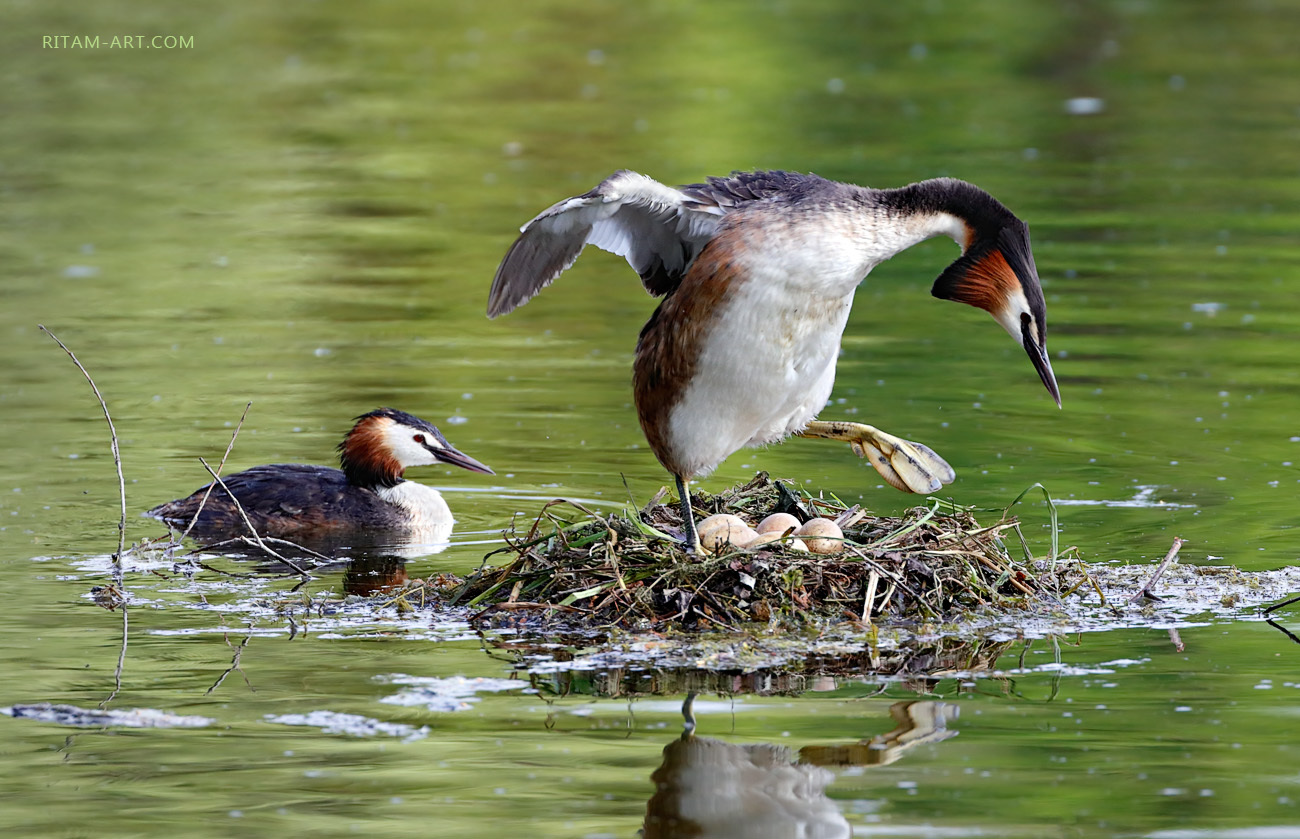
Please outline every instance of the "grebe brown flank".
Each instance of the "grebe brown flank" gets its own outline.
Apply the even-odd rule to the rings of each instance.
[[[874,266],[924,239],[943,234],[955,240],[963,252],[934,282],[933,295],[986,309],[1023,346],[1044,384],[1060,406],[1059,390],[1045,349],[1045,306],[1025,224],[988,193],[971,184],[945,177],[894,189],[872,189],[784,171],[740,173],[674,189],[626,169],[610,176],[590,192],[555,204],[524,226],[497,270],[489,296],[488,317],[505,314],[526,302],[571,266],[588,243],[626,258],[651,294],[665,297],[640,334],[634,361],[634,398],[650,448],[675,478],[682,502],[688,544],[699,549],[685,481],[708,473],[738,448],[772,443],[790,435],[842,440],[871,462],[890,485],[907,492],[933,493],[956,477],[951,467],[931,449],[859,423],[814,421],[831,392],[842,335],[857,286]]]
[[[303,464],[278,464],[259,466],[222,479],[260,535],[282,537],[312,533],[368,530],[405,531],[452,522],[451,510],[437,490],[403,478],[406,468],[446,463],[474,472],[494,474],[489,467],[455,449],[433,425],[408,413],[382,407],[359,417],[338,447],[341,469]],[[234,533],[248,530],[226,491],[216,485],[204,505],[195,531]],[[163,504],[145,513],[178,530],[189,527],[207,486],[187,497]]]

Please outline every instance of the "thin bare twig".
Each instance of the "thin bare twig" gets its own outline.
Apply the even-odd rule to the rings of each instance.
[[[866,592],[864,597],[864,601],[861,616],[861,622],[864,624],[869,624],[871,620],[871,614],[879,582],[881,578],[879,574],[875,569],[871,569]]]
[[[122,560],[125,550],[126,502],[125,483],[117,434],[107,404],[92,377],[70,349],[53,333],[43,325],[37,326],[52,338],[65,352],[85,377],[99,402],[110,431],[110,443],[119,484],[120,516],[118,527],[118,549],[113,555],[114,583],[121,595],[122,639],[114,674],[114,689],[100,704],[101,708],[106,707],[121,691],[129,633],[129,612],[123,575]]]
[[[122,621],[122,640],[119,650],[119,654],[114,673],[114,688],[108,696],[98,704],[101,709],[106,707],[120,692],[122,685],[122,676],[124,669],[128,640],[128,630],[129,626],[128,609],[124,598],[121,609]]]
[[[215,473],[219,474],[225,466],[228,457],[232,450],[236,440],[248,413],[251,408],[251,402],[248,402],[235,429]],[[198,521],[200,515],[212,491],[213,483],[210,483],[207,488],[191,521],[179,538],[182,540],[187,537]]]
[[[239,579],[258,579],[261,575],[255,572],[243,573],[235,572],[222,569],[198,560],[189,559],[185,561],[191,563],[196,567],[219,575]],[[195,550],[191,555],[197,555],[205,552]],[[227,544],[237,540],[229,540],[229,542],[218,543],[220,544]],[[219,546],[210,546],[214,548]]]
[[[1129,599],[1130,604],[1142,599],[1160,600],[1160,598],[1153,594],[1150,589],[1158,580],[1167,568],[1176,558],[1179,551],[1186,540],[1180,537],[1175,537],[1171,546],[1164,559],[1160,562],[1152,576],[1141,588],[1138,592]]]
[[[1300,644],[1300,637],[1298,637],[1280,624],[1271,619],[1266,619],[1267,623],[1280,631],[1294,642]]]
[[[233,545],[261,547],[256,539],[242,535],[211,543],[205,543],[200,547],[190,552],[188,556],[200,555],[220,550]],[[275,544],[289,547],[308,555],[323,565],[337,561],[335,559],[318,552],[298,543],[275,537],[267,536],[260,539],[263,545]],[[308,573],[294,563],[284,560],[294,572],[301,575]],[[257,574],[240,575],[229,572],[218,572],[234,576],[257,577]]]
[[[251,534],[251,538],[259,548],[293,569],[297,573],[305,578],[311,578],[309,573],[270,547],[257,532],[234,493],[228,488],[224,481],[210,466],[203,458],[199,458],[200,462],[209,473],[217,484],[225,491],[239,513],[241,518]]]
[[[933,610],[926,604],[918,593],[904,582],[898,574],[894,573],[867,555],[863,549],[857,546],[845,543],[845,547],[863,561],[877,570],[884,577],[890,581],[891,587],[896,586],[900,588],[933,615]]]
[[[240,660],[244,649],[248,644],[252,636],[250,632],[236,648],[230,644],[228,636],[225,637],[226,646],[234,648],[234,653],[230,667],[226,669],[211,687],[206,691],[205,695],[209,695],[219,687],[230,673],[238,671],[244,679],[251,692],[257,692],[240,666]]]
[[[1298,595],[1273,605],[1263,610],[1263,615],[1269,615],[1274,611],[1300,601],[1300,595]]]
[[[124,477],[121,462],[119,445],[115,427],[104,399],[90,374],[73,353],[62,341],[43,325],[37,325],[61,347],[87,379],[100,404],[110,431],[111,447],[119,483],[120,510],[118,550],[113,557],[114,565],[120,575],[121,559],[125,550],[126,498]]]

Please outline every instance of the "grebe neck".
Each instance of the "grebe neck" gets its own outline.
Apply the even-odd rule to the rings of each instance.
[[[394,487],[404,481],[404,466],[390,454],[377,424],[362,422],[352,429],[339,446],[340,465],[349,483],[356,486],[374,490]]]
[[[934,229],[932,235],[947,233],[965,250],[977,239],[993,236],[1003,228],[1019,220],[999,201],[981,188],[967,182],[952,178],[936,178],[915,183],[900,188],[875,191],[877,203],[892,215],[909,219],[926,220]]]

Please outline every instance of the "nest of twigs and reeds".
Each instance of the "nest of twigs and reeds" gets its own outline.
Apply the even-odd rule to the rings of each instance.
[[[476,624],[526,626],[549,622],[596,627],[669,626],[734,629],[752,623],[802,625],[847,620],[865,625],[880,622],[943,622],[985,607],[1001,610],[1022,609],[1041,598],[1055,600],[1056,574],[1035,568],[1016,519],[1004,513],[994,524],[981,524],[970,509],[935,498],[898,516],[876,516],[832,498],[811,497],[761,473],[748,483],[715,495],[697,493],[691,498],[698,519],[713,513],[732,513],[752,524],[775,512],[790,513],[802,522],[814,517],[833,518],[843,531],[842,550],[822,555],[796,549],[796,539],[786,538],[751,549],[724,547],[711,556],[688,555],[681,543],[682,521],[677,503],[664,503],[666,489],[636,513],[600,515],[570,501],[551,501],[526,531],[506,533],[507,547],[488,555],[483,566],[450,592],[452,602],[477,608]],[[485,564],[502,555],[502,564]]]

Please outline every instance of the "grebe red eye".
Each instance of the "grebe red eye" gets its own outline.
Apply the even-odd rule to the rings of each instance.
[[[426,437],[422,434],[416,434],[412,436],[414,441],[418,444],[423,445],[426,443]]]

